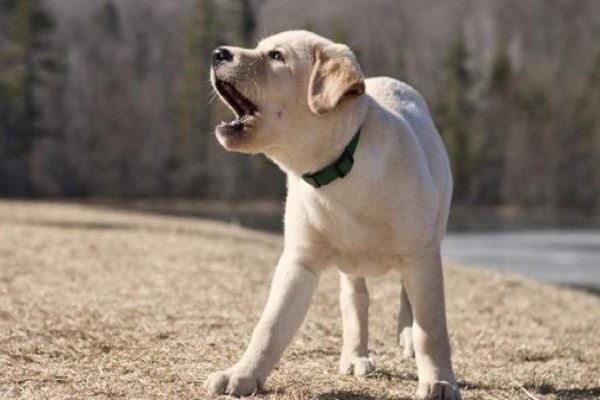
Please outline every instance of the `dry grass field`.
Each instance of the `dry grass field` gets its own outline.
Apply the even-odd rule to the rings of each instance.
[[[151,215],[80,205],[0,201],[0,398],[43,399],[207,399],[202,383],[211,371],[229,366],[242,352],[265,301],[271,274],[281,248],[281,237],[202,220]],[[460,266],[446,266],[448,314],[455,369],[465,399],[600,399],[600,297]],[[337,375],[337,361],[341,340],[336,273],[332,270],[324,275],[306,321],[259,399],[409,399],[417,386],[414,360],[401,360],[395,338],[395,317],[398,305],[398,276],[394,274],[371,280],[371,347],[379,369],[369,377],[357,378]]]

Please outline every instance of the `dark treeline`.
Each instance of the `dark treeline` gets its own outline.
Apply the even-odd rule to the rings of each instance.
[[[215,123],[230,116],[218,101],[211,101],[212,91],[208,80],[211,49],[224,42],[252,46],[260,37],[285,29],[306,28],[351,45],[357,54],[367,76],[388,75],[407,81],[425,95],[449,150],[455,181],[455,199],[462,204],[600,208],[600,2],[593,0],[409,0],[323,2],[319,0],[191,0],[169,1],[119,0],[0,0],[0,196],[106,196],[121,197],[280,198],[284,191],[284,176],[264,158],[225,153],[211,134]]]

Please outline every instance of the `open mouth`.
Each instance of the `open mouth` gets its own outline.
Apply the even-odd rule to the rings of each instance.
[[[245,97],[231,84],[221,80],[217,80],[215,84],[217,90],[226,102],[234,111],[236,115],[236,119],[229,122],[222,122],[217,126],[220,128],[231,128],[237,130],[243,130],[246,124],[258,110],[255,104]]]

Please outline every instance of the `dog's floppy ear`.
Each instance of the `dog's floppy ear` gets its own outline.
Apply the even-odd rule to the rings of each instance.
[[[365,85],[363,75],[356,59],[352,52],[347,46],[339,44],[332,44],[328,45],[316,45],[314,49],[314,62],[308,88],[308,104],[311,111],[315,114],[319,115],[324,114],[334,109],[345,96],[363,95],[365,89]]]

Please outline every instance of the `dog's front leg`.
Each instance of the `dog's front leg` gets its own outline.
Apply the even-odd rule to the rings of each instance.
[[[368,319],[369,297],[364,277],[357,277],[348,275],[340,272],[340,304],[342,313],[343,325],[343,344],[342,353],[340,359],[340,372],[344,374],[365,375],[371,372],[375,369],[375,365],[368,353]]]
[[[258,323],[253,332],[251,340],[243,356],[238,363],[229,369],[211,374],[208,378],[206,384],[207,390],[212,394],[224,393],[237,396],[249,395],[263,387],[268,376],[277,364],[283,352],[290,342],[303,320],[309,307],[310,302],[319,277],[319,272],[310,269],[296,256],[290,256],[284,252],[277,265],[266,306]]]
[[[416,396],[427,399],[452,400],[460,400],[461,396],[458,390],[450,359],[450,349],[446,321],[442,266],[439,248],[423,254],[407,257],[407,262],[402,271],[403,279],[412,308],[413,318],[413,336],[415,353],[418,371],[419,384]]]

